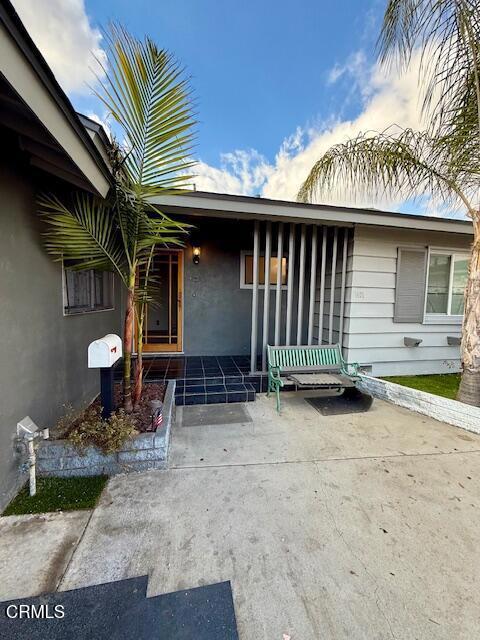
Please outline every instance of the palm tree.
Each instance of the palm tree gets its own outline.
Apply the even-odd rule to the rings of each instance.
[[[385,131],[361,133],[356,138],[332,147],[314,165],[299,192],[298,200],[309,201],[332,190],[336,184],[347,185],[355,194],[384,195],[412,198],[427,194],[448,205],[461,206],[472,222],[474,234],[470,257],[466,289],[461,351],[463,372],[458,395],[459,401],[480,406],[480,62],[480,0],[389,0],[379,41],[379,59],[384,64],[397,63],[401,71],[408,66],[413,52],[419,48],[422,53],[421,76],[424,82],[423,112],[428,125],[425,131],[416,132],[410,129],[390,128]]]
[[[108,66],[104,68],[106,80],[102,82],[96,94],[121,128],[125,138],[123,149],[114,141],[111,151],[113,185],[105,201],[85,193],[74,194],[66,203],[53,193],[39,197],[40,212],[46,225],[46,248],[55,260],[62,260],[75,269],[103,269],[116,272],[127,291],[124,327],[124,362],[123,383],[125,411],[132,411],[131,373],[135,318],[140,337],[137,342],[138,356],[135,379],[134,403],[139,400],[142,384],[142,335],[145,304],[149,301],[150,269],[155,247],[178,245],[188,226],[171,220],[150,202],[153,196],[176,193],[191,178],[185,172],[192,164],[190,153],[194,126],[191,92],[183,71],[172,56],[148,38],[143,41],[136,40],[121,27],[113,25],[106,37]]]

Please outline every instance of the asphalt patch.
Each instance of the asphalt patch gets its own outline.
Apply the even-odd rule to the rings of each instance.
[[[63,592],[59,592],[0,603],[0,639],[5,640],[105,640],[238,640],[237,628],[230,582],[224,582],[146,598],[148,578],[145,576]],[[19,617],[20,611],[29,616],[42,614],[41,618]]]

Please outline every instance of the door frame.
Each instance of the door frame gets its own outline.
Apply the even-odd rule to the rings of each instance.
[[[168,353],[183,353],[183,339],[184,317],[184,251],[181,249],[158,249],[155,253],[168,254],[178,254],[178,280],[177,284],[178,288],[177,311],[177,322],[178,332],[176,344],[148,344],[148,342],[143,344],[143,352],[151,354],[155,353],[159,354]],[[147,322],[148,306],[147,307],[144,327],[146,327]],[[148,340],[148,332],[147,337]]]

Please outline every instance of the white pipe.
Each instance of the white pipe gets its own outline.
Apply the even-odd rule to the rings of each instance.
[[[28,438],[28,451],[29,473],[29,484],[30,496],[34,496],[36,493],[36,457],[33,438]]]

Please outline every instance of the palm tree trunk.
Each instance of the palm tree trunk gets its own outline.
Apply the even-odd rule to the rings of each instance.
[[[135,309],[134,299],[135,283],[135,272],[129,276],[129,286],[127,292],[127,298],[125,315],[124,334],[124,364],[123,383],[124,409],[127,413],[131,413],[133,409],[131,390],[131,375],[132,353],[132,346]]]
[[[144,316],[144,311],[142,307],[137,326],[137,358],[135,370],[135,375],[133,397],[133,406],[136,407],[140,401],[143,385],[143,338]]]
[[[473,218],[474,236],[469,265],[467,284],[465,294],[465,309],[462,334],[462,362],[463,372],[457,398],[461,402],[480,407],[480,212]]]

